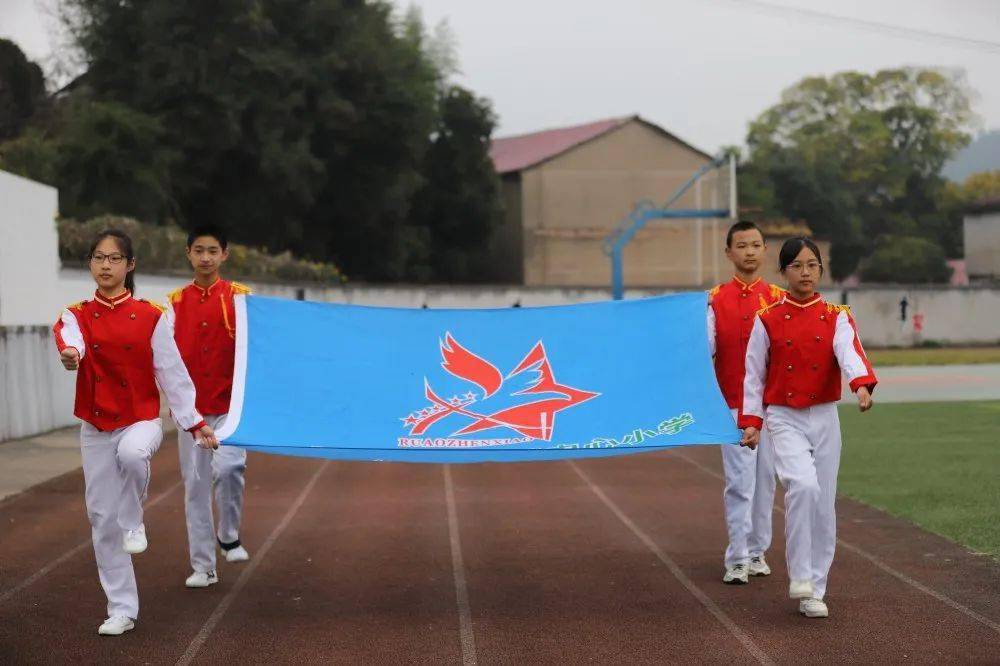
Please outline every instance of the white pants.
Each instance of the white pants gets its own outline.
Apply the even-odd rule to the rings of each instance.
[[[244,473],[246,465],[246,450],[238,447],[222,446],[214,452],[197,446],[193,435],[178,428],[178,451],[185,488],[185,510],[188,534],[190,560],[192,569],[197,572],[207,573],[216,569],[216,537],[223,545],[238,542],[244,495]],[[220,429],[227,415],[206,415],[204,420],[215,430]],[[217,532],[213,528],[212,490],[214,485],[216,509],[219,515]]]
[[[786,528],[786,556],[790,580],[813,582],[814,598],[823,599],[836,546],[836,515],[835,510],[836,486],[841,450],[841,432],[836,403],[827,403],[804,409],[771,406],[766,409],[765,421],[770,432],[778,477],[785,488]]]
[[[739,564],[747,564],[751,558],[763,555],[771,544],[772,532],[772,517],[776,485],[773,450],[767,427],[761,430],[761,439],[755,451],[743,446],[721,445],[725,483],[723,497],[729,542],[725,555],[726,568]],[[739,410],[732,409],[734,420]]]
[[[108,599],[107,616],[123,615],[134,619],[138,616],[138,592],[131,557],[123,548],[123,531],[138,528],[143,522],[143,502],[146,498],[150,479],[150,460],[162,441],[162,431],[160,419],[136,423],[124,428],[103,433],[88,423],[83,424],[80,432],[82,461],[85,480],[85,498],[101,585]]]

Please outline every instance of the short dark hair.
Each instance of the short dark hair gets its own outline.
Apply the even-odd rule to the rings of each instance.
[[[754,222],[745,220],[741,220],[732,225],[728,231],[726,240],[727,248],[732,246],[733,237],[735,233],[743,231],[754,230],[759,232],[763,241],[763,233],[759,227]]]
[[[794,261],[801,252],[803,248],[808,248],[816,257],[820,264],[821,275],[823,271],[823,260],[818,246],[811,240],[805,237],[800,236],[791,238],[785,241],[779,253],[779,268],[780,272],[784,273],[789,265]]]
[[[211,237],[217,240],[222,249],[226,251],[228,244],[228,239],[224,230],[220,226],[209,224],[204,224],[194,227],[189,233],[187,239],[187,247],[190,248],[198,237]]]

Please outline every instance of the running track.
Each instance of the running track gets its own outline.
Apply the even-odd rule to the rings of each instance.
[[[136,630],[117,639],[96,636],[105,603],[98,584],[82,497],[82,474],[76,470],[0,502],[0,663],[444,663],[467,664],[550,663],[687,663],[1000,662],[1000,566],[875,510],[842,498],[839,504],[841,542],[831,577],[829,620],[802,619],[786,596],[780,508],[775,513],[776,544],[769,557],[776,574],[739,588],[720,584],[724,540],[719,453],[714,446],[586,462],[455,466],[327,462],[250,454],[244,539],[254,559],[243,565],[220,564],[221,583],[205,590],[186,590],[182,582],[189,572],[176,448],[166,444],[156,458],[147,516],[150,550],[135,558],[143,608]]]

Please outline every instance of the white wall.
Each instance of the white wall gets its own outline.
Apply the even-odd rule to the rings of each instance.
[[[366,305],[421,308],[426,304],[429,308],[469,307],[476,308],[509,307],[517,303],[523,306],[534,306],[605,300],[611,299],[610,289],[592,289],[500,287],[483,286],[453,287],[444,286],[312,285],[278,284],[246,281],[256,294],[295,299],[301,296],[305,300]],[[80,268],[63,268],[58,273],[57,298],[52,304],[49,318],[54,322],[60,308],[81,300],[92,298],[95,286],[88,270]],[[183,277],[136,273],[136,295],[165,305],[167,293],[187,283]],[[655,293],[649,290],[627,290],[626,296],[632,298]]]
[[[833,288],[823,292],[831,302],[848,302],[854,313],[866,346],[911,346],[929,340],[952,344],[1000,344],[1000,288],[936,287],[903,286],[840,290]],[[446,308],[486,308],[509,307],[517,303],[524,307],[607,300],[611,297],[609,289],[587,288],[548,288],[469,286],[465,287],[348,285],[327,287],[286,285],[250,282],[255,293],[294,299],[302,294],[306,300],[378,306]],[[64,269],[59,272],[59,287],[64,299],[52,309],[52,321],[59,307],[92,296],[93,284],[88,271],[81,269]],[[183,283],[183,278],[140,274],[136,277],[138,295],[164,304],[167,293]],[[628,290],[625,297],[634,298],[661,293],[653,290]],[[901,321],[899,301],[905,296],[908,302],[906,322]],[[915,314],[922,320],[923,331],[917,331],[913,325]]]
[[[831,300],[847,300],[857,321],[862,339],[867,346],[911,346],[930,340],[951,344],[1000,344],[1000,288],[931,288],[902,286],[894,287],[866,288],[847,290],[845,297],[831,292]],[[905,295],[908,302],[906,322],[901,320],[900,302]],[[917,331],[914,325],[914,315],[922,316],[923,331]]]
[[[55,297],[57,274],[59,266],[57,229],[55,223],[58,207],[58,193],[54,188],[0,171],[0,326],[40,324],[52,316],[50,305]]]

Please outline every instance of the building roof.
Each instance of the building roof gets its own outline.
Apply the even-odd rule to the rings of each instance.
[[[757,206],[740,206],[739,211],[739,219],[754,222],[760,229],[763,235],[768,238],[794,237],[798,236],[813,238],[814,234],[805,219],[792,219],[785,217],[765,217],[762,208]]]
[[[800,237],[812,238],[813,234],[812,230],[804,220],[791,220],[787,218],[762,219],[755,222],[765,237]]]
[[[711,160],[712,156],[696,148],[660,127],[641,118],[637,115],[606,119],[585,124],[546,130],[527,134],[498,138],[492,142],[490,153],[497,173],[502,174],[520,171],[537,165],[606,134],[632,121],[639,121]]]

